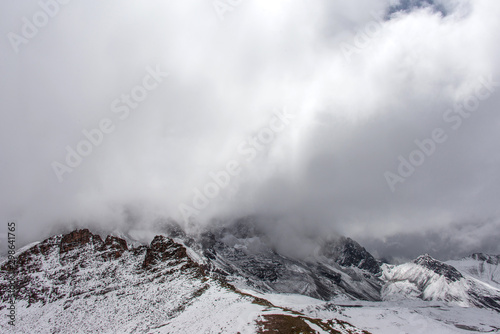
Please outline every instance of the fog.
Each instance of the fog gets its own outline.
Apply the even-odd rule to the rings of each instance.
[[[280,245],[336,233],[354,238],[379,257],[410,258],[426,252],[443,259],[478,251],[500,253],[498,204],[500,184],[499,125],[500,3],[484,0],[399,1],[395,0],[311,1],[147,1],[98,2],[43,0],[0,3],[0,74],[0,155],[0,215],[5,227],[1,231],[3,253],[8,221],[16,221],[17,246],[43,238],[61,230],[85,226],[112,231],[152,231],[159,221],[174,220],[194,233],[215,219],[229,219],[251,215],[278,217],[267,230]]]

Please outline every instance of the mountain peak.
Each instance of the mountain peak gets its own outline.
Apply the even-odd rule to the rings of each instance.
[[[444,263],[433,258],[429,254],[425,254],[420,256],[412,262],[433,271],[437,274],[441,275],[451,282],[458,281],[463,278],[459,271],[450,265]]]
[[[80,230],[76,230],[67,234],[63,235],[61,240],[60,247],[60,253],[67,253],[75,249],[83,246],[90,245],[101,246],[103,243],[102,239],[99,235],[95,235],[91,233],[88,229],[84,229]]]
[[[190,267],[194,266],[194,262],[187,256],[186,248],[183,246],[175,242],[171,239],[164,236],[159,235],[155,236],[146,252],[146,254],[142,266],[143,269],[150,269],[159,263],[169,261],[171,266],[174,266],[184,262],[184,263]]]
[[[323,252],[325,256],[332,259],[340,265],[344,267],[355,267],[366,270],[374,274],[377,274],[381,272],[380,266],[376,259],[363,247],[358,243],[350,238],[342,237],[340,239],[326,243]]]

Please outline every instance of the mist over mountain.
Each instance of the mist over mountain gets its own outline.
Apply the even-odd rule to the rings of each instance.
[[[300,259],[309,256],[325,236],[336,235],[355,239],[377,258],[400,264],[427,252],[439,260],[456,259],[477,252],[500,254],[499,177],[498,132],[500,31],[498,17],[500,6],[497,2],[441,0],[431,1],[361,0],[345,2],[320,0],[309,3],[291,0],[278,5],[262,0],[221,6],[220,1],[163,2],[159,1],[96,4],[78,1],[5,2],[0,5],[1,54],[0,59],[0,153],[0,221],[17,223],[17,246],[81,227],[122,234],[133,233],[136,239],[150,242],[161,222],[174,220],[187,230],[198,234],[215,221],[252,216],[266,217],[261,228],[275,249]],[[2,254],[6,251],[6,231],[0,231]]]

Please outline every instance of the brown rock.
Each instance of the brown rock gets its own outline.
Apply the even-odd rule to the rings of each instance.
[[[182,260],[191,261],[187,256],[186,249],[181,245],[176,243],[172,240],[163,236],[156,236],[151,243],[149,248],[147,250],[144,261],[142,266],[144,269],[148,269],[152,267],[161,262],[166,261],[170,259],[177,260],[176,262],[181,262]]]
[[[60,247],[60,253],[66,253],[72,250],[88,244],[93,244],[98,247],[102,245],[103,242],[100,236],[92,234],[87,228],[82,230],[77,230],[63,236],[61,240]]]
[[[116,259],[122,256],[123,252],[128,250],[128,247],[126,241],[120,238],[112,236],[107,236],[105,241],[100,250],[103,252],[101,256],[104,260],[109,260]]]

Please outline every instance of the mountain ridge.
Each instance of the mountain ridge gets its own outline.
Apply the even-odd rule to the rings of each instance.
[[[278,329],[292,333],[296,327],[307,333],[313,333],[319,330],[330,333],[369,333],[342,321],[334,319],[323,320],[314,318],[276,306],[266,300],[239,291],[230,285],[207,274],[202,266],[191,259],[186,248],[169,237],[158,235],[147,245],[129,248],[125,240],[109,235],[105,240],[85,229],[48,238],[15,255],[16,261],[2,261],[0,267],[1,312],[6,309],[8,276],[14,274],[18,284],[16,295],[17,315],[16,326],[10,328],[17,333],[68,333],[72,332],[99,333],[196,333],[201,332],[262,333]],[[1,318],[2,329],[7,326],[6,317]]]
[[[110,235],[103,238],[87,229],[78,230],[54,236],[33,244],[16,253],[16,263],[3,259],[0,263],[0,291],[7,291],[8,275],[14,274],[18,283],[17,298],[19,332],[69,332],[88,327],[89,331],[107,332],[116,325],[120,332],[177,333],[206,331],[252,333],[291,326],[286,332],[298,327],[313,333],[367,333],[366,329],[356,327],[342,320],[342,311],[337,305],[361,302],[421,301],[425,303],[438,302],[448,305],[491,310],[500,313],[500,291],[445,262],[434,259],[426,254],[410,262],[399,265],[382,264],[354,240],[342,237],[326,241],[319,245],[313,258],[299,260],[288,257],[266,244],[263,234],[247,226],[243,230],[220,229],[200,234],[198,238],[193,238],[176,229],[170,235],[156,235],[148,245],[129,246],[126,240]],[[314,311],[312,317],[299,309],[295,311],[272,304],[266,296],[310,296],[323,301],[324,305],[305,309]],[[494,264],[496,257],[474,254],[467,260]],[[8,296],[2,292],[2,312]],[[228,311],[230,315],[223,317],[219,314],[221,309]],[[318,314],[329,314],[319,319]]]

